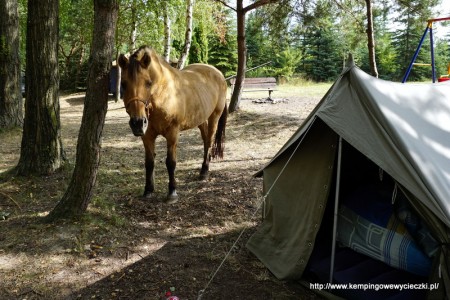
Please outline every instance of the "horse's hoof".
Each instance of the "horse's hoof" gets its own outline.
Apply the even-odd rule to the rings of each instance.
[[[152,199],[154,197],[152,192],[144,192],[143,196],[141,197],[144,199]]]
[[[204,181],[208,179],[209,177],[209,173],[203,173],[203,174],[201,173],[199,177],[199,180]]]
[[[178,202],[178,196],[176,192],[174,191],[173,193],[168,195],[165,202],[167,204],[173,204],[177,202]]]

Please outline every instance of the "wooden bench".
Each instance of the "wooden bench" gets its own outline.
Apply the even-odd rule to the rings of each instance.
[[[276,90],[277,89],[275,89],[277,85],[276,78],[272,77],[267,77],[265,78],[245,78],[243,84],[243,88],[244,88],[243,92],[268,91],[269,95],[268,99],[272,100],[271,99],[271,96],[272,92]],[[235,83],[236,79],[233,78],[229,80],[233,90]]]

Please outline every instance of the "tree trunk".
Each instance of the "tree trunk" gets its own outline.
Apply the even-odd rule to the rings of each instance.
[[[52,173],[61,167],[65,157],[61,137],[59,94],[58,44],[59,0],[43,0],[41,1],[28,1],[28,10],[26,52],[26,88],[25,115],[20,157],[16,170],[19,175],[30,175],[35,174],[40,175]]]
[[[166,61],[169,62],[170,58],[171,42],[171,22],[168,10],[168,1],[163,1],[164,9],[163,7],[164,13],[163,11],[164,19],[164,52],[163,56]]]
[[[82,74],[82,70],[84,62],[85,54],[85,48],[86,47],[82,46],[79,52],[80,52],[79,57],[76,68],[76,72],[75,76],[74,85],[75,90],[77,90],[78,86],[84,86],[84,77],[83,79],[81,78]]]
[[[116,79],[115,92],[116,90],[115,98],[115,102],[117,102],[122,98],[121,91],[121,76],[122,70],[118,64],[118,63],[116,64],[117,70],[116,75]],[[118,57],[118,55],[115,56]],[[117,60],[116,61],[117,63]]]
[[[79,133],[77,146],[76,163],[73,175],[69,185],[62,199],[50,213],[47,218],[50,221],[61,218],[75,219],[80,217],[86,210],[92,196],[97,174],[100,158],[101,138],[107,110],[108,102],[109,72],[111,67],[111,59],[114,54],[115,30],[117,22],[118,10],[118,0],[94,0],[94,31],[91,52],[91,64],[88,79],[88,84],[81,126]]]
[[[136,0],[133,0],[133,2],[131,6],[131,26],[132,26],[130,35],[129,46],[129,52],[132,53],[137,49],[136,45],[137,33],[137,15],[136,11],[137,9],[137,5]]]
[[[367,30],[368,44],[369,62],[371,70],[371,73],[374,77],[378,77],[378,72],[376,63],[375,48],[375,40],[374,35],[373,18],[372,5],[371,0],[366,0],[367,16]]]
[[[245,28],[245,19],[246,13],[250,11],[258,8],[265,5],[279,2],[281,0],[258,0],[250,3],[248,6],[244,7],[243,0],[236,0],[237,28],[238,57],[238,67],[237,72],[236,79],[228,110],[231,113],[239,109],[239,103],[241,98],[242,88],[245,77],[246,69],[247,49],[246,45]]]
[[[194,0],[187,0],[186,22],[185,41],[184,47],[181,54],[180,58],[178,62],[178,69],[182,69],[184,66],[188,56],[191,44],[192,38],[192,18],[193,12]]]
[[[16,0],[2,0],[0,3],[0,88],[0,128],[9,128],[23,125],[23,101],[21,93],[21,79],[19,53],[19,24],[18,5]]]
[[[228,110],[231,113],[239,109],[239,104],[241,97],[242,89],[242,85],[245,78],[247,53],[245,31],[245,12],[243,9],[243,0],[237,0],[237,5],[236,9],[237,13],[237,31],[238,53],[238,66],[236,78],[235,83]]]

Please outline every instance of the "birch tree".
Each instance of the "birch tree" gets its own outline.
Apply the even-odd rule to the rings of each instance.
[[[166,61],[169,62],[170,58],[171,46],[171,23],[168,4],[168,1],[164,1],[163,4],[163,8],[164,28],[164,47],[163,56]]]
[[[131,7],[131,30],[129,40],[129,48],[130,52],[134,52],[137,48],[136,44],[137,36],[138,21],[137,18],[137,9],[138,9],[137,5],[136,0],[133,0]]]
[[[195,0],[186,0],[186,22],[185,39],[185,43],[178,62],[178,69],[182,69],[184,66],[186,62],[187,57],[189,53],[190,48],[192,39],[192,27],[193,9]]]

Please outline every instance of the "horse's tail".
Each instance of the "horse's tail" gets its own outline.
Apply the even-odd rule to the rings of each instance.
[[[217,158],[215,157],[223,158],[223,154],[225,145],[225,129],[227,120],[228,110],[226,102],[225,105],[221,115],[219,119],[214,141],[211,154],[212,158]]]

